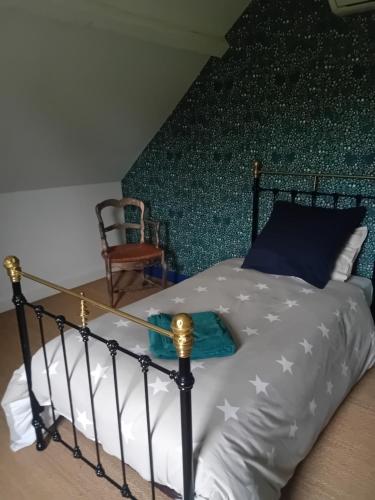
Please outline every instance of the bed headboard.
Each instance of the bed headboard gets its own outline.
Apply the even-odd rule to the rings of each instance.
[[[253,182],[252,223],[251,242],[255,241],[262,225],[266,221],[274,203],[278,199],[286,199],[290,201],[312,206],[324,206],[337,208],[352,206],[366,206],[368,212],[365,222],[369,229],[368,237],[363,249],[355,266],[354,273],[371,278],[375,296],[375,262],[374,258],[375,234],[374,216],[371,217],[371,212],[375,213],[375,176],[357,175],[359,176],[324,173],[305,172],[301,173],[295,173],[284,171],[270,171],[263,169],[260,161],[253,161]],[[375,317],[375,297],[373,297],[371,309],[373,317]],[[360,264],[365,255],[367,262],[364,266]]]

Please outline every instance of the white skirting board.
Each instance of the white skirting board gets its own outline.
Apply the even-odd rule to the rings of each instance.
[[[68,288],[77,286],[105,276],[105,268],[101,253],[101,245],[95,208],[96,204],[108,198],[122,198],[120,181],[111,183],[95,184],[0,194],[0,225],[1,229],[0,250],[1,263],[6,255],[16,255],[20,260],[21,266],[24,271]],[[4,311],[11,308],[12,289],[4,268],[0,269],[0,310]],[[53,294],[53,291],[23,278],[22,287],[26,298],[31,301]]]

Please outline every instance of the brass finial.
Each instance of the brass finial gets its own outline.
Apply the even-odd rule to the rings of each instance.
[[[257,160],[256,159],[253,163],[253,174],[254,178],[258,178],[260,176],[262,168],[261,162]]]
[[[84,298],[84,292],[80,292],[80,296],[82,297],[80,302],[81,306],[80,317],[81,319],[81,323],[82,327],[86,327],[87,325],[87,318],[89,314],[89,311],[86,302]]]
[[[192,349],[194,340],[193,333],[193,323],[192,319],[190,315],[183,313],[181,313],[174,316],[172,320],[171,327],[173,334],[173,342],[177,352],[178,358],[187,358],[191,356]]]
[[[14,283],[20,282],[21,276],[20,272],[21,272],[20,262],[18,258],[15,256],[8,256],[4,258],[3,263],[4,268],[7,270],[7,273],[11,281]]]

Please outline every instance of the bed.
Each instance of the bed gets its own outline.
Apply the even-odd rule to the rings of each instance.
[[[332,280],[321,290],[296,277],[266,273],[242,267],[243,258],[226,260],[179,284],[127,307],[122,313],[142,320],[136,324],[109,313],[87,324],[82,310],[83,325],[65,331],[67,326],[75,327],[59,315],[55,317],[61,335],[47,344],[33,358],[30,373],[22,367],[15,371],[2,402],[10,427],[13,450],[29,444],[49,428],[53,439],[59,440],[55,425],[59,414],[74,422],[72,453],[80,456],[76,428],[97,443],[97,463],[92,465],[98,475],[107,475],[100,465],[99,442],[104,449],[132,467],[151,483],[165,485],[177,495],[201,500],[238,499],[271,500],[279,498],[280,492],[350,389],[375,362],[375,332],[371,309],[374,278],[353,277],[346,282]],[[231,332],[238,349],[235,355],[229,357],[193,360],[188,356],[177,361],[155,360],[151,363],[145,319],[161,311],[174,315],[182,309],[190,313],[205,310],[216,311]],[[253,242],[262,223],[259,214],[261,192],[270,193],[273,201],[283,190],[267,184],[261,187],[259,163],[254,168]],[[315,202],[319,196],[317,180],[313,176],[314,190],[300,189],[301,196],[310,195]],[[125,477],[123,485],[116,484],[123,496],[134,498]],[[33,307],[40,319],[48,312],[25,302],[17,307]],[[375,197],[355,195],[356,205]],[[26,367],[30,359],[24,339],[23,345]],[[175,381],[179,387],[182,407],[178,403]],[[34,418],[42,410],[42,424]],[[298,196],[298,190],[292,190],[293,202]],[[83,310],[89,300],[81,299]],[[31,405],[29,397],[32,372]],[[192,390],[192,406],[188,396]]]

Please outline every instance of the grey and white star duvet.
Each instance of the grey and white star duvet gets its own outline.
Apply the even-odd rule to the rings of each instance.
[[[192,361],[192,368],[196,381],[192,394],[194,446],[196,465],[195,491],[197,499],[222,500],[273,500],[279,498],[280,490],[291,476],[297,464],[306,456],[317,437],[350,389],[375,362],[375,335],[374,324],[362,290],[356,285],[332,281],[321,291],[296,278],[270,275],[240,268],[241,259],[229,259],[175,286],[125,308],[127,312],[145,318],[160,311],[171,314],[181,312],[216,311],[228,326],[238,347],[236,354],[231,357]],[[182,490],[182,477],[178,390],[174,382],[160,372],[150,369],[149,382],[155,475],[155,480],[178,492]],[[119,353],[117,357],[125,455],[125,461],[148,480],[149,474],[143,381],[138,362]],[[120,457],[118,441],[111,357],[105,346],[90,339],[91,378],[95,393],[95,405],[99,439],[106,451]],[[77,332],[70,331],[65,334],[73,392],[76,425],[87,437],[94,439],[83,344]],[[13,450],[29,444],[34,439],[23,367],[14,373],[2,403],[10,426]],[[89,323],[93,332],[117,341],[138,354],[148,353],[148,337],[145,329],[107,314]],[[56,339],[47,344],[54,403],[58,413],[69,418],[69,407],[60,340]],[[40,351],[33,357],[33,381],[35,393],[41,404],[49,404],[43,356]],[[171,370],[177,367],[176,361],[156,361]]]

